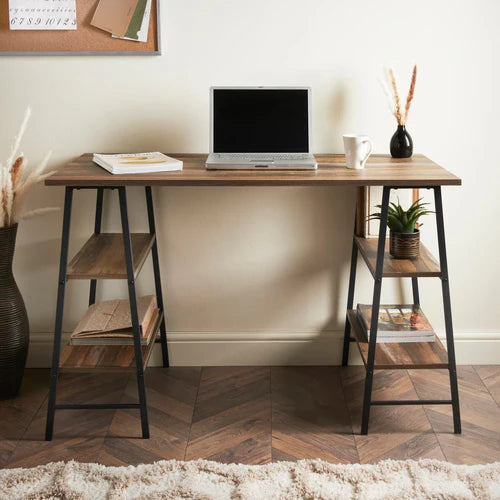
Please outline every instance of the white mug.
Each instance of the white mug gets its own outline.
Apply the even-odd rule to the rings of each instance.
[[[347,168],[356,169],[363,169],[368,158],[372,152],[373,148],[373,144],[369,137],[365,135],[349,134],[344,134],[343,138]]]

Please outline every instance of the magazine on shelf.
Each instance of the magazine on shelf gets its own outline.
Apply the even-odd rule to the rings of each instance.
[[[380,305],[377,338],[377,342],[431,342],[435,341],[435,333],[431,325],[425,316],[420,306],[412,304],[406,305]],[[364,304],[358,304],[357,309],[357,314],[360,324],[368,339],[370,338],[370,330],[372,306]]]
[[[94,153],[92,161],[112,174],[135,174],[154,173],[172,171],[180,171],[183,167],[183,162],[159,152],[149,152],[145,153],[119,154],[102,154]]]

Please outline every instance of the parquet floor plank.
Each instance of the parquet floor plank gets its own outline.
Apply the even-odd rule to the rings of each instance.
[[[353,366],[342,369],[344,392],[349,409],[360,463],[374,463],[387,458],[398,459],[411,459],[424,458],[445,459],[442,451],[422,406],[372,406],[370,415],[369,434],[365,436],[360,435],[360,428],[365,375],[364,367]],[[397,399],[417,399],[414,387],[406,371],[376,371],[374,379],[372,400]]]
[[[271,372],[272,386],[271,390],[272,408],[272,451],[274,460],[281,460],[284,456],[288,460],[296,460],[304,458],[320,458],[338,463],[346,463],[357,462],[358,457],[340,380],[340,367],[272,367]]]
[[[271,412],[270,389],[270,368],[264,367],[203,367],[189,441],[186,452],[186,460],[202,458],[224,462],[255,463],[268,463],[271,459]]]
[[[500,460],[500,409],[476,371],[472,366],[459,366],[458,371],[459,392],[462,424],[462,434],[458,435],[453,434],[451,406],[431,405],[425,407],[426,414],[436,434],[446,458],[449,462],[470,464],[479,463],[487,463]],[[424,398],[432,398],[449,397],[449,376],[447,370],[436,370],[432,372],[432,377],[426,377],[414,370],[409,372],[419,397]]]
[[[114,410],[68,410],[56,411],[54,437],[51,442],[44,441],[47,406],[47,399],[38,410],[33,420],[19,442],[9,460],[8,467],[28,467],[61,460],[75,460],[85,462],[91,462],[95,461],[103,442],[114,414]],[[128,377],[120,374],[108,374],[104,377],[93,374],[66,374],[60,376],[58,391],[58,402],[90,403],[119,402]]]
[[[16,399],[0,401],[0,467],[34,466],[60,460],[95,461],[109,465],[149,463],[161,459],[187,460],[201,458],[225,462],[257,464],[273,461],[319,458],[335,463],[374,462],[384,459],[408,459],[431,458],[466,464],[500,461],[500,407],[498,403],[500,367],[462,366],[458,369],[463,435],[453,435],[451,407],[442,405],[426,406],[372,406],[368,437],[359,435],[365,371],[362,366],[340,367],[297,366],[271,367],[242,367],[197,367],[149,368],[146,373],[146,379],[151,438],[145,441],[141,437],[139,410],[85,410],[56,412],[54,441],[44,442],[49,370],[27,370],[20,395]],[[135,375],[79,373],[61,375],[57,402],[137,402]],[[450,395],[448,371],[444,370],[386,371],[376,372],[372,399],[448,399]]]
[[[34,369],[32,370],[26,370],[18,397],[12,399],[0,400],[0,467],[4,466],[10,459],[15,448],[32,421],[37,411],[40,407],[47,396],[46,385],[48,382],[48,371],[41,369]]]
[[[500,405],[500,365],[481,365],[473,367],[490,393],[493,399]]]
[[[108,465],[136,464],[164,459],[184,460],[200,375],[200,368],[171,367],[167,369],[159,368],[149,368],[145,374],[150,434],[150,439],[142,439],[141,434],[140,412],[134,409],[116,410],[114,417],[97,459],[101,463]],[[135,376],[131,376],[121,402],[137,401],[137,384]]]

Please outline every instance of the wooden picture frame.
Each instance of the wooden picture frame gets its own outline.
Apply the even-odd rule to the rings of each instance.
[[[3,0],[0,4],[0,56],[34,56],[61,55],[65,56],[78,55],[161,55],[160,10],[160,0],[152,0],[151,15],[147,42],[139,42],[112,38],[110,34],[91,25],[91,21],[99,0],[76,0],[77,12],[77,29],[64,31],[60,30],[10,30],[8,0]]]

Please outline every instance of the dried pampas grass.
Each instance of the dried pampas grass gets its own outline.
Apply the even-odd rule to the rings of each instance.
[[[414,97],[417,74],[417,66],[414,64],[410,86],[406,101],[404,112],[402,111],[401,102],[398,89],[397,79],[393,68],[384,69],[383,74],[383,78],[379,78],[379,82],[388,101],[390,110],[397,120],[398,125],[405,125],[407,121],[410,108]]]
[[[47,166],[51,153],[49,152],[38,166],[30,171],[27,169],[27,161],[22,153],[18,156],[19,148],[31,115],[31,111],[29,107],[25,113],[20,129],[15,139],[9,156],[5,165],[0,164],[0,228],[14,225],[21,219],[37,215],[48,213],[58,209],[56,208],[46,208],[38,209],[23,213],[23,205],[30,188],[37,183],[42,181],[53,173],[46,171]]]

